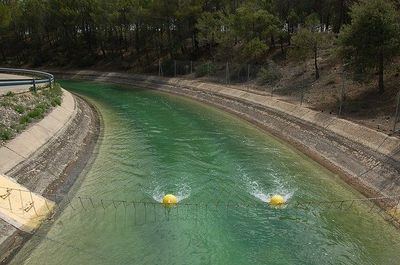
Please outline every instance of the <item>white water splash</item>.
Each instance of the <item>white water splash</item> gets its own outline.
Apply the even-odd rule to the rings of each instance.
[[[166,188],[165,186],[159,185],[155,185],[154,189],[147,192],[154,200],[158,202],[162,202],[163,198],[166,194],[174,194],[177,198],[178,202],[182,201],[190,196],[191,190],[190,186],[185,183],[181,183],[183,184],[177,184],[175,188],[171,189]]]
[[[251,182],[246,175],[247,182],[247,186],[249,193],[258,199],[264,202],[269,203],[272,196],[276,194],[278,194],[284,197],[285,202],[289,201],[292,197],[294,195],[294,191],[288,188],[276,178],[274,178],[274,187],[272,187],[267,190],[260,186],[258,182],[253,180]]]
[[[166,194],[163,191],[162,187],[160,186],[156,186],[154,189],[154,190],[148,192],[148,193],[154,200],[158,202],[162,202],[163,196]]]
[[[183,184],[181,184],[178,188],[177,196],[178,202],[183,200],[189,197],[191,192],[191,190],[190,186],[185,183]]]

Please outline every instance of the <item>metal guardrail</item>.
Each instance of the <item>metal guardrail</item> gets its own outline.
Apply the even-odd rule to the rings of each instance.
[[[28,77],[17,79],[19,78],[13,79],[6,79],[0,80],[0,87],[8,86],[25,85],[32,85],[35,90],[37,84],[47,84],[52,85],[54,82],[54,76],[51,74],[42,71],[30,70],[26,69],[8,68],[0,68],[0,73],[18,74],[22,74],[30,76],[32,76],[32,78],[26,78]]]

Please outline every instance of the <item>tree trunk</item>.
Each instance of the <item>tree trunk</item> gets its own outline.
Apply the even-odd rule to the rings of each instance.
[[[345,5],[345,0],[340,0],[339,11],[339,19],[338,24],[336,28],[335,30],[334,28],[335,33],[339,33],[341,28],[344,21]]]
[[[384,92],[384,56],[382,51],[381,50],[379,57],[379,69],[378,73],[379,77],[378,86],[378,90],[379,94],[383,94]]]
[[[315,76],[316,80],[318,80],[320,76],[318,65],[317,59],[318,55],[318,50],[315,46],[314,51],[314,58],[315,72]]]
[[[285,54],[285,53],[283,45],[283,40],[284,42],[282,35],[280,38],[280,46],[281,52],[284,56]]]
[[[275,47],[275,40],[274,35],[271,35],[270,40],[271,38],[271,45],[274,49]]]
[[[1,53],[3,62],[5,62],[7,60],[6,55],[4,51],[4,50],[3,46],[1,49]]]
[[[139,41],[140,43],[139,28],[139,24],[138,21],[135,25],[135,46],[137,55],[139,55],[140,51],[140,45]]]

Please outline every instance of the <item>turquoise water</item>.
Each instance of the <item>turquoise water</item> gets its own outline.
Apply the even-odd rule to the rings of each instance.
[[[186,99],[148,90],[128,89],[114,85],[88,82],[64,81],[61,86],[88,98],[102,114],[104,126],[97,156],[91,168],[71,195],[72,206],[68,206],[46,233],[32,239],[15,258],[12,264],[259,264],[396,264],[400,257],[399,232],[373,212],[368,212],[370,206],[355,202],[349,211],[318,206],[304,210],[294,206],[299,200],[334,200],[360,197],[335,175],[293,149],[242,120],[208,106]],[[165,193],[173,193],[179,196],[180,206],[167,211],[158,204],[144,204],[139,202],[159,202]],[[284,194],[289,205],[284,209],[270,209],[266,202],[273,193]]]

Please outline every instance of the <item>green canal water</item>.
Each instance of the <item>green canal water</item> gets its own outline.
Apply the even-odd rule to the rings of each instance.
[[[373,212],[368,212],[369,205],[354,203],[349,211],[317,206],[302,210],[292,205],[301,200],[336,200],[360,197],[332,173],[280,141],[237,118],[211,107],[190,100],[153,91],[92,82],[63,81],[62,86],[89,99],[101,112],[104,128],[99,144],[97,155],[90,169],[76,186],[70,199],[73,206],[68,206],[51,226],[28,243],[14,259],[12,264],[89,264],[283,264],[400,264],[399,232]],[[167,211],[157,203],[166,192],[178,195],[181,206]],[[273,193],[284,194],[289,205],[284,209],[270,209],[266,202]]]

